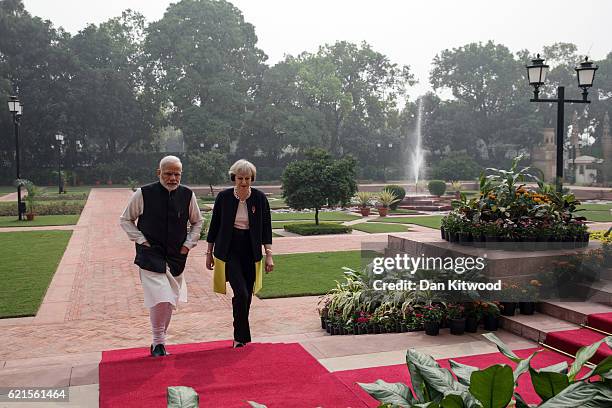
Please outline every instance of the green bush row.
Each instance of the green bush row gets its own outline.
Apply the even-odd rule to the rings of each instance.
[[[37,202],[35,205],[35,214],[40,215],[79,215],[82,211],[86,201],[48,201],[46,202]],[[17,216],[17,207],[16,202],[2,202],[0,205],[0,216]]]
[[[288,224],[284,226],[284,229],[289,232],[307,236],[312,235],[335,234],[341,234],[348,233],[352,231],[351,227],[339,224],[327,223],[320,223],[318,226],[314,223],[295,223],[293,224]]]

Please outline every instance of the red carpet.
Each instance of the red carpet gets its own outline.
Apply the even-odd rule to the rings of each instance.
[[[170,356],[159,358],[148,357],[148,349],[135,349],[104,352],[99,368],[100,390],[100,407],[127,407],[166,408],[166,387],[181,385],[194,388],[200,396],[200,407],[248,407],[247,400],[255,401],[271,407],[366,407],[364,403],[320,364],[298,344],[252,344],[240,349],[232,349],[229,341],[169,346]]]
[[[592,314],[587,317],[587,324],[592,327],[597,329],[602,330],[608,333],[612,333],[612,313],[601,313],[597,314]]]
[[[409,374],[406,364],[334,372],[335,376],[349,387],[370,407],[377,407],[379,403],[359,387],[355,382],[370,383],[380,379],[389,382],[401,382],[409,384]],[[481,368],[485,368],[495,364],[508,364],[514,368],[516,364],[498,352],[489,354],[461,357],[451,359],[457,362]],[[532,359],[531,363],[534,368],[540,368],[566,361],[571,364],[572,359],[551,351],[545,350]],[[527,403],[534,404],[541,402],[541,398],[534,392],[528,372],[520,377],[518,391]],[[538,349],[514,350],[519,357],[525,358]],[[443,368],[450,368],[450,364],[447,359],[437,360]],[[581,374],[586,374],[589,370],[583,367]]]
[[[602,334],[596,332],[582,327],[581,329],[552,332],[547,334],[545,343],[550,346],[574,355],[581,347],[592,344],[606,337]],[[597,351],[591,360],[591,362],[596,364],[603,360],[606,357],[612,355],[612,350],[606,344],[602,344]]]

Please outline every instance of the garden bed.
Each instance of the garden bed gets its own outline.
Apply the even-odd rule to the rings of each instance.
[[[305,236],[319,235],[336,234],[344,234],[349,233],[353,230],[351,227],[339,224],[329,223],[322,223],[318,224],[312,223],[293,223],[289,224],[285,224],[284,228],[286,231]]]

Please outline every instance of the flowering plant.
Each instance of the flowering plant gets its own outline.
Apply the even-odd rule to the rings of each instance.
[[[447,315],[448,319],[460,319],[464,317],[465,317],[465,309],[463,305],[459,304],[451,304],[447,305]]]
[[[441,307],[434,304],[423,306],[422,310],[423,320],[426,322],[441,322],[444,315],[444,313]]]

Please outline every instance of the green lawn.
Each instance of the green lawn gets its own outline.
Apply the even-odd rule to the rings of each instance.
[[[586,217],[588,221],[603,222],[612,222],[612,213],[609,211],[581,211],[574,214],[577,216],[581,216]]]
[[[327,252],[304,254],[274,255],[275,268],[271,274],[264,274],[263,289],[256,295],[261,298],[270,298],[315,295],[324,294],[335,286],[335,280],[344,281],[342,267],[345,266],[357,270],[361,270],[361,251],[344,251],[340,252]]]
[[[612,210],[612,203],[610,204],[592,204],[586,203],[588,204],[583,204],[577,207],[579,209],[583,209],[586,211],[608,211],[608,213],[611,208]]]
[[[0,318],[27,316],[35,315],[39,307],[66,247],[72,231],[33,231],[29,232],[10,232],[0,233],[0,259],[2,259],[2,267],[0,271],[0,279],[4,282],[0,286]]]
[[[388,214],[404,214],[408,215],[413,214],[411,215],[418,214],[419,214],[419,212],[414,210],[411,210],[399,208],[395,210],[389,210]]]
[[[30,221],[19,221],[16,216],[0,216],[0,227],[31,227],[46,226],[69,225],[75,225],[79,219],[79,215],[48,215],[44,216],[36,216],[34,220]]]
[[[302,220],[315,221],[314,212],[309,213],[272,213],[272,221]],[[342,212],[335,211],[333,212],[319,212],[319,221],[348,221],[361,218],[361,216],[359,216]]]
[[[281,229],[285,227],[283,226],[290,224],[302,223],[305,221],[303,220],[288,220],[286,221],[272,221],[272,228],[275,229]],[[325,223],[329,223],[336,224],[342,223],[342,221],[325,221]]]
[[[402,232],[406,232],[410,230],[406,225],[398,224],[369,223],[358,223],[350,226],[355,230],[357,230],[369,233],[383,233]]]
[[[0,196],[15,192],[17,191],[16,188],[17,187],[9,186],[0,186]]]
[[[433,215],[434,216],[411,217],[381,217],[367,222],[378,223],[382,222],[389,223],[410,224],[414,224],[436,229],[440,229],[440,222],[443,216]]]

